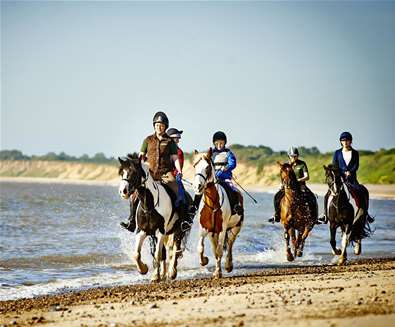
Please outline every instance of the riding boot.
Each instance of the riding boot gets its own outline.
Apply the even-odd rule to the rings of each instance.
[[[328,223],[328,214],[327,209],[328,205],[328,201],[330,193],[329,190],[324,197],[324,213],[322,214],[318,217],[318,221],[321,223],[326,224]]]
[[[128,222],[122,222],[120,223],[121,227],[122,227],[131,232],[134,232],[136,228],[136,214],[139,201],[137,196],[135,199],[131,199],[130,204],[130,215],[128,219]]]
[[[284,189],[282,188],[275,194],[274,198],[273,203],[275,211],[274,215],[267,221],[272,222],[270,223],[280,222],[280,214],[281,210],[280,205],[281,200],[284,194]]]
[[[235,194],[235,204],[233,208],[233,210],[237,215],[242,216],[244,214],[244,210],[241,201],[242,203],[242,199],[241,196],[239,192],[234,192]]]
[[[201,199],[203,195],[201,194],[199,195],[195,195],[193,202],[188,209],[188,212],[190,216],[194,217],[199,207]]]

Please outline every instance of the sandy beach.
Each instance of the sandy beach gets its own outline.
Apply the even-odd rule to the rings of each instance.
[[[365,259],[353,262],[341,267],[328,265],[318,266],[271,268],[243,276],[226,277],[219,280],[207,279],[184,280],[167,283],[134,285],[109,288],[100,288],[60,295],[0,302],[0,325],[7,326],[43,325],[48,326],[247,326],[368,326],[395,326],[395,257],[387,259]]]

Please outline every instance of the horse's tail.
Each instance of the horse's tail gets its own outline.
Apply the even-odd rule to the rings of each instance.
[[[367,214],[364,214],[356,220],[353,224],[350,237],[350,240],[352,243],[359,240],[369,237],[374,233],[375,229],[371,227],[371,223],[375,222],[375,218],[369,215],[369,213],[365,213]]]

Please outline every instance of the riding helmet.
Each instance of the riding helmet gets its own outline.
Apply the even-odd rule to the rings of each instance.
[[[163,123],[167,129],[169,125],[169,121],[167,115],[163,112],[160,111],[156,113],[153,118],[153,125],[155,125],[155,123]]]
[[[214,143],[219,140],[224,140],[226,145],[227,141],[227,138],[225,133],[221,131],[216,131],[218,132],[214,133],[213,138],[213,143]]]
[[[352,141],[352,137],[351,133],[347,132],[343,132],[342,134],[341,132],[339,139],[340,141],[345,140],[347,140]]]
[[[181,134],[184,132],[182,130],[178,130],[175,128],[171,128],[167,130],[167,134],[172,138],[181,138]]]
[[[299,156],[299,152],[297,147],[292,146],[289,148],[288,155],[289,156]]]

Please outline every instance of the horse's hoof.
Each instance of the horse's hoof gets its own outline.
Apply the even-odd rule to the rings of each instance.
[[[138,270],[140,274],[144,275],[147,274],[148,270],[148,266],[142,262],[141,263],[137,263]]]
[[[232,272],[233,268],[233,264],[231,263],[229,264],[225,264],[225,269],[228,273]]]
[[[346,258],[342,256],[341,256],[338,261],[337,265],[340,266],[345,265],[347,258]]]
[[[299,250],[296,251],[296,256],[298,257],[302,257],[303,253],[303,251]]]
[[[202,266],[206,266],[207,265],[209,261],[208,257],[204,256],[203,256],[200,261],[200,265]]]
[[[158,274],[154,274],[153,276],[152,274],[151,281],[151,282],[156,283],[160,281],[160,278]]]
[[[215,271],[213,275],[213,278],[218,279],[222,277],[222,272],[220,271]]]
[[[341,250],[337,248],[335,249],[337,250],[333,250],[332,248],[332,251],[333,255],[340,255],[341,254]]]
[[[172,280],[176,279],[177,275],[177,271],[175,268],[170,274],[169,272],[168,278]]]
[[[287,255],[287,260],[290,262],[294,261],[294,257],[291,252],[288,252]]]
[[[361,253],[361,243],[356,243],[354,247],[354,254],[356,255],[360,255]]]

